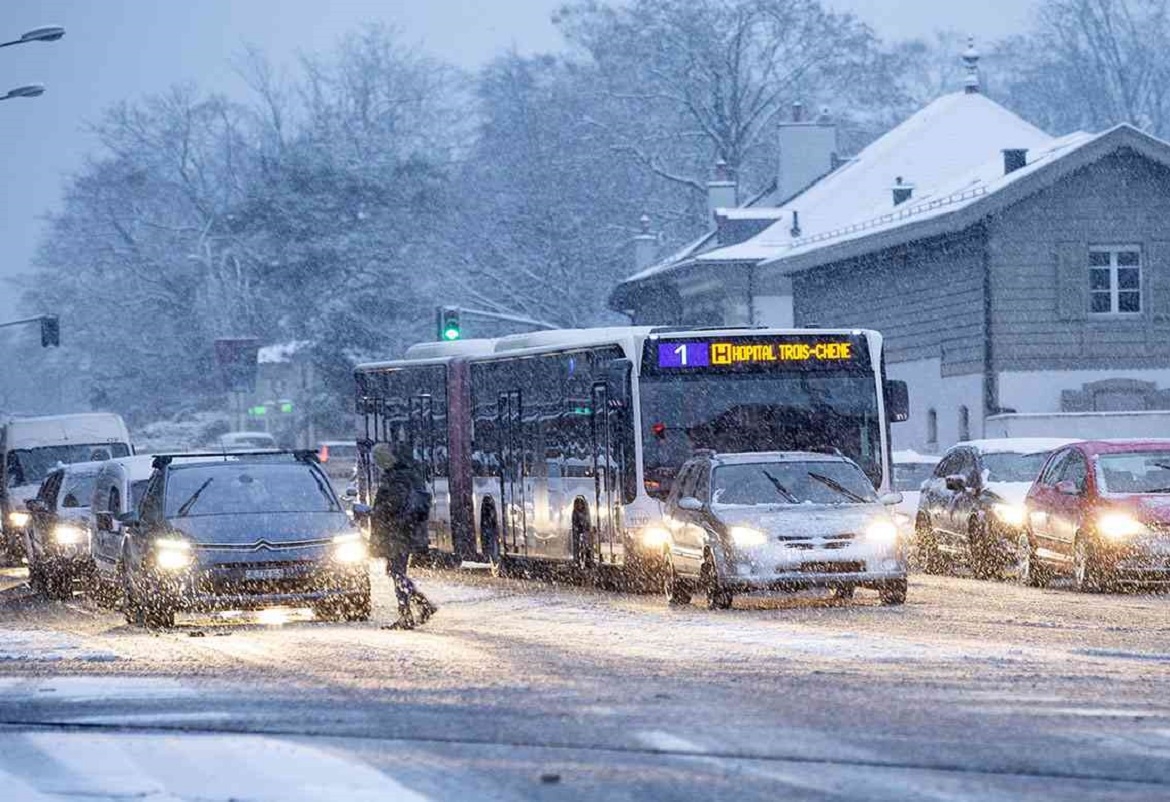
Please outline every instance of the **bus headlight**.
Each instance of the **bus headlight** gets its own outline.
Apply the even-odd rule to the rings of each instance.
[[[1148,528],[1143,523],[1127,513],[1115,513],[1104,513],[1098,519],[1097,528],[1100,533],[1109,540],[1118,541],[1125,540],[1146,533]]]
[[[992,508],[995,516],[999,521],[1013,527],[1019,528],[1024,526],[1027,518],[1027,511],[1025,506],[1021,504],[1003,503],[995,503]]]
[[[158,538],[153,541],[155,563],[158,568],[170,571],[180,571],[190,566],[192,561],[191,546],[187,541],[174,538]]]
[[[368,555],[368,549],[361,535],[357,533],[337,535],[333,540],[334,545],[333,557],[337,562],[350,564],[359,563],[367,559]]]
[[[647,525],[641,529],[641,541],[644,546],[651,549],[660,548],[669,542],[671,538],[670,532],[665,527],[657,525]]]
[[[893,545],[897,542],[898,536],[898,528],[891,520],[879,519],[870,523],[866,530],[865,535],[867,541],[880,545]]]
[[[728,531],[731,538],[735,545],[739,547],[751,547],[761,545],[765,543],[768,538],[765,533],[755,528],[743,526],[731,526]]]
[[[53,530],[53,537],[55,542],[59,545],[76,545],[82,542],[86,538],[87,532],[84,528],[76,524],[64,523],[60,523],[55,526]]]
[[[8,513],[7,520],[10,525],[16,528],[23,528],[28,525],[31,519],[30,513],[18,510],[13,510]]]

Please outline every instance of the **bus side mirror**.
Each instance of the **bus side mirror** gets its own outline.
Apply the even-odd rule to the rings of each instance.
[[[886,380],[885,385],[885,405],[888,418],[891,422],[904,422],[908,420],[910,415],[910,410],[908,388],[905,381],[897,380]]]

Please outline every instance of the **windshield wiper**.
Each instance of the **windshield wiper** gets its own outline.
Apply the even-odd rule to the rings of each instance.
[[[213,482],[214,477],[209,477],[177,510],[174,517],[184,517],[190,510],[198,500],[203,491]]]
[[[863,503],[867,503],[871,500],[846,488],[835,480],[829,477],[816,473],[808,472],[808,476],[825,485],[856,502]]]
[[[779,494],[791,504],[798,504],[799,500],[775,477],[768,470],[762,469],[760,470],[772,484]]]

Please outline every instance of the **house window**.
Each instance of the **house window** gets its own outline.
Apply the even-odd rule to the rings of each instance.
[[[929,409],[927,417],[927,442],[932,448],[937,447],[938,441],[938,422],[937,411],[934,409]]]
[[[1092,247],[1089,252],[1090,309],[1093,314],[1137,314],[1141,312],[1141,267],[1140,250],[1135,246],[1119,246],[1115,247]]]
[[[959,407],[958,431],[960,441],[966,441],[970,440],[969,411],[967,406],[963,405]]]

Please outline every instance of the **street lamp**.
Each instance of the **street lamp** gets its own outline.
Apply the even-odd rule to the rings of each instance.
[[[49,26],[42,26],[31,30],[25,33],[18,39],[7,42],[0,43],[0,47],[3,47],[37,41],[51,42],[61,39],[65,33],[65,27],[57,25],[51,25]]]
[[[40,84],[32,84],[15,88],[10,90],[5,94],[0,96],[0,100],[26,97],[28,98],[40,96],[45,92],[45,87]]]

